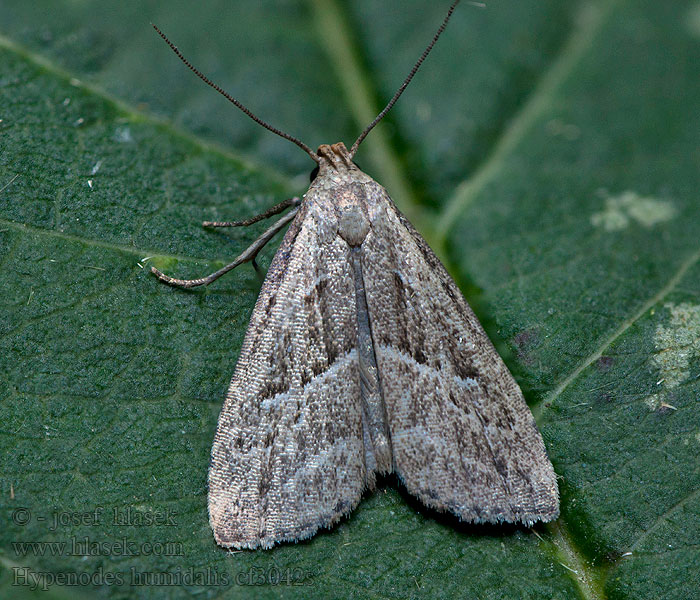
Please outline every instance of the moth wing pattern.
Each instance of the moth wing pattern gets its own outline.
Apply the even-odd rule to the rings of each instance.
[[[257,301],[219,420],[213,447],[209,475],[209,514],[216,541],[223,546],[241,548],[268,548],[280,541],[299,540],[313,535],[319,527],[332,525],[357,505],[364,489],[373,483],[373,475],[365,470],[361,396],[357,372],[355,290],[347,246],[333,231],[334,213],[318,214],[333,208],[321,202],[307,202],[300,208],[271,264]],[[327,401],[340,396],[341,402]]]
[[[534,420],[517,385],[456,286],[426,242],[396,208],[384,189],[352,163],[359,145],[399,98],[444,30],[459,0],[454,0],[439,28],[394,96],[347,150],[343,143],[319,146],[317,153],[300,140],[263,121],[192,65],[154,24],[154,28],[190,70],[263,127],[301,147],[318,165],[318,171],[270,266],[254,309],[219,419],[211,456],[208,499],[210,523],[217,543],[228,548],[269,548],[280,541],[298,541],[336,522],[359,503],[363,490],[374,487],[376,474],[395,471],[410,491],[429,507],[453,512],[463,520],[477,522],[546,522],[558,516],[558,491],[555,475]],[[207,284],[254,255],[269,239],[267,231],[232,263],[210,275],[196,280],[177,280],[151,268],[163,282],[184,288]],[[258,217],[279,213],[278,206]]]
[[[558,516],[558,491],[555,475],[533,417],[518,386],[447,271],[418,232],[397,209],[382,187],[375,183],[366,193],[372,229],[362,245],[363,270],[373,338],[392,443],[394,469],[408,490],[428,506],[456,514],[460,519],[472,522],[521,522],[550,521]]]

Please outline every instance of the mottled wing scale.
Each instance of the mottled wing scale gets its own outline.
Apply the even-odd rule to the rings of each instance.
[[[365,463],[360,385],[357,371],[355,290],[348,245],[336,235],[332,205],[312,200],[301,207],[271,265],[257,302],[220,417],[212,452],[209,480],[209,514],[216,540],[221,545],[243,548],[270,547],[276,542],[311,537],[319,527],[331,525],[357,505],[364,489],[373,483],[374,474],[366,472]],[[333,398],[342,398],[343,402],[329,402]]]
[[[558,516],[558,492],[554,473],[532,415],[515,381],[494,349],[468,304],[428,245],[396,208],[382,187],[373,182],[364,187],[372,229],[362,245],[363,271],[374,344],[392,444],[394,469],[412,494],[429,506],[454,513],[462,519],[475,522],[521,522],[548,521]]]

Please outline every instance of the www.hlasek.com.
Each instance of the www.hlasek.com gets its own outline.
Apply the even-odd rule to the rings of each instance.
[[[182,543],[169,541],[159,542],[136,542],[123,537],[117,540],[101,541],[91,540],[87,535],[80,538],[72,537],[64,541],[20,541],[12,542],[13,551],[18,556],[155,556],[184,556],[184,548]]]

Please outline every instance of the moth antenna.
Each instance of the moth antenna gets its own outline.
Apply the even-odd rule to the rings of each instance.
[[[294,143],[307,153],[314,161],[318,163],[320,159],[316,153],[307,145],[297,138],[280,130],[258,117],[253,112],[211,80],[198,69],[189,62],[180,51],[169,39],[155,24],[151,23],[152,26],[161,37],[170,47],[183,63],[203,81],[222,95],[253,120],[265,128],[281,137],[286,139]]]
[[[442,23],[436,32],[432,40],[423,52],[400,87],[385,107],[365,129],[360,135],[351,147],[349,154],[352,158],[357,150],[360,144],[371,130],[377,125],[393,106],[411,81],[425,59],[428,55],[446,27],[459,1],[455,0],[450,7]]]

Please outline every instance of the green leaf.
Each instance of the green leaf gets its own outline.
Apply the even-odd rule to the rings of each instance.
[[[148,25],[156,22],[195,64],[260,115],[309,144],[352,140],[389,98],[437,27],[446,7],[433,3],[312,0],[220,3],[154,2],[85,3],[11,0],[0,7],[0,514],[0,597],[36,597],[45,586],[55,598],[199,597],[380,598],[690,598],[697,591],[700,524],[700,247],[699,182],[700,6],[696,0],[565,3],[554,0],[460,5],[447,31],[402,99],[357,153],[361,166],[381,182],[442,255],[526,391],[562,483],[562,516],[556,523],[534,528],[468,526],[426,510],[389,479],[341,524],[306,541],[265,551],[228,553],[215,546],[206,515],[206,471],[215,424],[261,280],[245,265],[203,290],[183,291],[160,285],[147,271],[151,264],[182,277],[206,275],[238,254],[266,225],[223,233],[202,230],[201,220],[245,218],[303,190],[312,164],[298,148],[260,128],[186,71]],[[274,242],[259,262],[265,268],[275,250]]]

